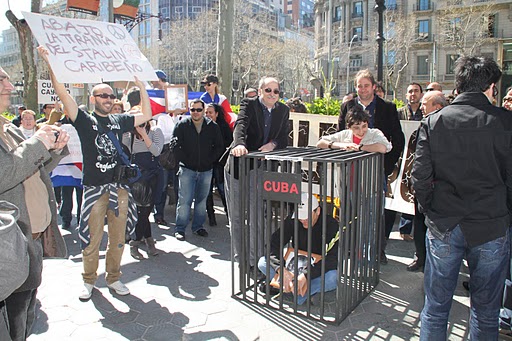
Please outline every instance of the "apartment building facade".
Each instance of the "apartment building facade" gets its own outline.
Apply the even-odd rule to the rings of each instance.
[[[414,81],[424,85],[434,81],[441,83],[446,91],[453,89],[454,79],[454,63],[460,55],[483,55],[496,59],[503,69],[504,75],[501,86],[501,94],[512,82],[512,1],[496,0],[386,0],[384,16],[384,82],[389,96],[404,99],[407,84]],[[375,0],[320,0],[315,3],[315,32],[316,46],[315,61],[319,71],[330,67],[337,84],[334,94],[341,95],[353,90],[353,77],[358,70],[368,68],[377,74],[377,41],[378,15],[374,10]]]

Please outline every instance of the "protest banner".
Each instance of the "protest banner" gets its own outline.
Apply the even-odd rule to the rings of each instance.
[[[412,192],[411,179],[412,164],[414,159],[415,139],[411,139],[411,135],[418,129],[420,122],[418,121],[404,121],[400,121],[405,138],[405,146],[395,168],[390,176],[388,177],[387,190],[385,201],[385,208],[391,210],[414,215],[414,196]]]
[[[83,83],[96,83],[123,80],[133,80],[134,75],[143,80],[157,80],[155,72],[148,60],[140,51],[137,45],[123,25],[105,22],[80,19],[75,19],[37,14],[28,12],[22,12],[33,34],[40,44],[49,50],[49,61],[57,80],[63,83],[75,83],[79,81]]]

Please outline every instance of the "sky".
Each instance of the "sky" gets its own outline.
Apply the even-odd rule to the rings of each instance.
[[[11,26],[4,13],[10,8],[13,12],[18,18],[23,18],[21,11],[30,11],[31,0],[0,0],[0,31],[7,29]],[[42,0],[43,7],[47,4],[56,0]]]

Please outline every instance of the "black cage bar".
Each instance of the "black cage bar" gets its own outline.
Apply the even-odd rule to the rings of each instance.
[[[239,159],[239,188],[238,197],[229,198],[240,203],[241,241],[238,252],[238,263],[232,262],[232,296],[238,299],[306,316],[316,320],[338,324],[375,288],[379,280],[380,235],[383,228],[384,175],[382,154],[373,153],[310,148],[289,148],[266,153],[254,152]],[[307,275],[307,300],[300,306],[292,293],[284,293],[281,285],[278,294],[271,295],[271,286],[262,287],[260,283],[268,283],[265,278],[269,276],[269,266],[265,274],[258,271],[257,263],[262,256],[269,265],[271,234],[280,229],[279,245],[283,245],[283,229],[286,218],[291,219],[301,200],[281,198],[283,194],[294,195],[297,188],[282,181],[274,181],[272,189],[267,179],[271,176],[277,179],[300,179],[298,192],[308,192],[308,225],[311,226],[313,195],[319,202],[322,225],[322,243],[320,259],[336,247],[338,252],[335,289],[327,292],[323,290],[326,279],[325,262],[321,262],[320,291],[315,296],[310,295],[312,277]],[[294,234],[290,243],[280,249],[280,266],[278,272],[283,274],[285,247],[298,254],[297,243],[298,229],[303,228],[301,222],[293,218]],[[312,252],[312,229],[307,230],[307,254],[305,267],[310,274],[315,256]],[[326,240],[327,216],[335,217],[337,226],[337,239]],[[299,274],[298,257],[293,258],[293,273],[295,279]],[[297,282],[293,281],[294,291],[297,291]],[[232,256],[235,251],[232,239]]]

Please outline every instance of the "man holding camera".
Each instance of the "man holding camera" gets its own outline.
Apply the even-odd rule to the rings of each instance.
[[[141,89],[141,113],[110,115],[115,96],[111,87],[106,84],[98,84],[92,90],[90,101],[95,107],[94,112],[90,115],[78,108],[77,103],[67,92],[63,84],[57,81],[48,60],[48,50],[40,45],[37,50],[49,67],[51,78],[55,91],[64,105],[64,109],[78,133],[82,147],[83,159],[83,177],[84,193],[79,230],[80,241],[82,249],[84,272],[83,271],[84,288],[78,299],[84,301],[90,300],[97,277],[97,272],[99,257],[99,247],[103,236],[105,215],[108,223],[108,243],[106,255],[106,278],[107,286],[119,295],[129,295],[129,289],[119,280],[121,275],[120,265],[125,243],[125,231],[134,229],[136,217],[136,208],[127,185],[121,183],[120,179],[115,179],[115,173],[120,174],[119,169],[123,167],[120,155],[116,147],[124,132],[132,131],[134,127],[144,123],[151,119],[151,109],[148,95],[142,82],[135,76],[135,84]],[[114,141],[106,134],[112,130]],[[130,176],[125,171],[121,176]]]

